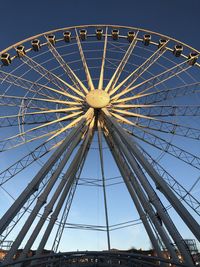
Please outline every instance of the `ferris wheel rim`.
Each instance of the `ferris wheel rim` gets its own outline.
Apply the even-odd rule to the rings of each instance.
[[[145,148],[143,152],[141,151],[138,145],[138,148],[137,148],[137,142],[133,141],[133,144],[131,145],[130,141],[132,139],[138,138],[137,140],[140,140],[140,137],[143,142],[146,136],[150,135],[149,137],[156,140],[156,138],[159,138],[158,140],[164,143],[164,146],[160,146],[155,142],[151,141],[149,145],[154,146],[156,149],[160,149],[163,154],[164,152],[173,152],[174,154],[171,155],[174,156],[178,159],[178,155],[174,151],[170,151],[171,148],[177,148],[177,146],[171,147],[170,146],[172,142],[169,141],[169,138],[166,140],[162,137],[162,135],[156,136],[156,133],[161,133],[161,130],[157,129],[156,130],[149,124],[148,127],[145,129],[145,124],[143,128],[139,125],[136,125],[134,120],[134,115],[138,119],[147,119],[148,116],[149,121],[160,122],[162,121],[162,117],[168,116],[164,114],[163,116],[161,113],[156,115],[151,115],[151,112],[147,112],[147,114],[144,112],[144,114],[140,114],[141,113],[136,111],[134,114],[134,109],[132,111],[131,108],[138,108],[138,109],[142,107],[142,103],[138,102],[134,105],[134,102],[132,101],[133,97],[136,98],[134,94],[127,95],[127,91],[125,91],[123,86],[125,83],[124,82],[126,80],[127,76],[120,84],[117,84],[118,79],[115,80],[114,76],[116,72],[114,74],[111,73],[111,77],[105,87],[102,86],[102,79],[104,80],[100,74],[101,82],[99,76],[97,77],[97,81],[99,81],[98,88],[94,86],[93,82],[95,81],[96,76],[94,80],[90,77],[90,71],[92,68],[87,69],[87,66],[82,67],[82,70],[84,70],[86,75],[86,79],[84,80],[80,78],[80,81],[78,81],[81,88],[79,88],[82,94],[82,95],[71,95],[71,101],[74,101],[74,103],[79,103],[80,106],[84,106],[85,102],[87,102],[88,106],[86,108],[82,108],[82,114],[77,111],[77,114],[73,116],[65,114],[65,118],[66,121],[69,119],[69,124],[66,125],[66,127],[64,125],[61,131],[68,134],[67,129],[73,130],[73,133],[76,130],[76,126],[79,125],[80,122],[83,122],[83,119],[85,120],[85,128],[84,127],[83,136],[82,136],[83,141],[80,146],[77,148],[81,150],[78,150],[79,156],[81,155],[81,160],[83,160],[83,164],[85,160],[82,154],[82,151],[86,154],[86,148],[89,145],[90,148],[91,143],[93,140],[89,137],[89,132],[91,133],[95,128],[96,132],[101,136],[101,128],[104,130],[102,131],[106,135],[104,137],[109,147],[113,145],[116,147],[115,154],[112,154],[116,156],[116,158],[120,155],[122,161],[123,157],[126,157],[127,162],[125,162],[124,166],[127,168],[125,174],[128,174],[129,168],[127,163],[128,161],[130,164],[132,169],[134,169],[134,157],[137,157],[135,155],[144,156]],[[59,31],[67,30],[67,29],[74,29],[76,33],[76,44],[78,44],[78,48],[80,53],[81,60],[83,64],[85,59],[83,61],[84,55],[77,30],[84,27],[106,27],[106,30],[108,27],[116,28],[120,28],[120,26],[102,24],[102,25],[81,25],[76,27],[58,29],[54,31],[51,31],[37,35],[33,37],[30,37],[29,38],[17,43],[10,48],[15,48],[18,45],[38,37],[42,36],[45,38],[50,33],[52,34]],[[167,101],[166,105],[163,105],[162,101],[160,103],[156,104],[153,102],[153,104],[150,103],[148,104],[148,100],[147,103],[145,101],[143,105],[150,109],[152,106],[157,108],[162,106],[163,108],[173,107],[175,111],[172,112],[170,110],[168,112],[169,116],[174,116],[174,118],[178,117],[176,112],[179,112],[176,110],[176,105],[172,105],[169,100],[169,105]],[[40,129],[45,126],[47,126],[47,129],[40,132],[47,132],[45,137],[48,136],[48,126],[54,123],[54,121],[57,123],[62,123],[63,119],[57,116],[57,119],[52,122],[46,122],[46,124],[42,124],[43,126],[37,126],[35,128],[30,128],[25,132],[20,133],[20,137],[24,137],[27,133],[29,134],[32,131]],[[187,64],[189,62],[186,60],[178,64],[172,60],[171,63],[173,65],[171,68],[168,67],[161,64],[162,68],[161,75],[163,72],[164,74],[168,71],[178,66],[183,73],[186,70],[186,74],[189,76],[187,69],[188,66],[184,69],[182,68],[183,64]],[[63,92],[64,88],[60,88],[63,89],[62,92],[58,92],[57,88],[59,88],[59,86],[55,88],[51,88],[51,92],[55,93],[55,100],[58,98],[59,101],[62,101],[62,94],[63,96],[69,96],[68,92]],[[94,113],[95,108],[101,108],[102,110],[100,119],[98,118],[98,123],[95,125],[95,116],[93,117],[90,113]],[[100,96],[103,96],[101,91],[101,87],[103,88],[105,94],[104,95],[106,99],[103,100],[102,103],[95,100],[94,102],[92,98],[95,96],[97,92]],[[150,164],[146,158],[145,165],[142,165],[142,161],[140,157],[138,161],[141,164],[145,170],[147,169],[152,171],[152,169],[149,169],[149,164],[153,166],[156,163],[152,161],[150,156]],[[128,48],[125,48],[124,54],[130,56],[133,50],[130,49],[134,49],[134,45],[136,44],[133,42],[127,45]],[[122,72],[124,67],[123,64],[124,55],[123,59],[115,62],[116,71],[118,70],[119,66],[122,66]],[[27,94],[25,94],[23,99],[25,99],[26,96],[29,102],[33,101],[33,98],[36,97],[38,92],[33,94],[33,97],[30,98],[27,91]],[[136,64],[134,71],[130,71],[130,74],[123,72],[129,76],[132,75],[136,68],[136,72],[141,67],[141,64],[138,65]],[[100,158],[102,157],[102,140],[99,141],[101,138],[97,142],[99,145]],[[141,136],[133,131],[133,128],[137,128],[141,130],[142,134],[145,134]],[[160,72],[154,77],[154,71],[151,76],[146,80],[151,82],[152,78],[158,77],[159,78]],[[33,64],[33,70],[37,69],[37,63],[36,61],[32,60],[34,57],[30,58]],[[137,34],[139,31],[143,31],[143,29],[130,27],[131,30],[137,29],[137,32],[134,40],[137,40]],[[130,92],[137,89],[138,84],[135,85],[135,87],[126,87],[127,90],[130,89]],[[59,106],[57,102],[52,99],[51,96],[53,97],[51,94],[49,99],[55,102],[57,111]],[[143,94],[148,93],[149,88],[148,87],[144,89],[142,92]],[[150,50],[149,53],[151,52],[151,56],[153,54],[157,55],[157,51]],[[148,31],[149,32],[162,37],[168,37],[163,35]],[[170,136],[170,134],[174,133],[169,131],[170,127],[166,133],[166,135]],[[23,115],[25,119],[25,116],[30,115],[31,112],[29,111]],[[73,86],[71,85],[71,90],[74,90],[76,92],[76,89],[73,83]],[[47,84],[44,84],[44,88],[48,89],[49,80]],[[109,109],[109,104],[113,104],[114,108],[113,109]],[[110,137],[106,136],[107,133],[112,133],[113,136]],[[140,82],[139,85],[145,84],[145,79]],[[174,128],[177,123],[172,120],[172,124]],[[117,148],[118,143],[121,145],[122,148],[120,150]],[[168,38],[170,42],[171,41],[178,41],[176,39]],[[176,79],[182,79],[179,77],[179,73],[176,75],[175,73]],[[144,57],[142,59],[145,60],[145,62],[149,60],[149,57],[146,58]],[[185,78],[179,82],[184,85]],[[36,83],[37,81],[34,81],[33,84],[37,84],[37,86],[40,86],[40,83]],[[132,126],[130,126],[131,128],[125,127],[126,123]],[[52,72],[52,76],[54,72],[52,72],[52,69],[47,69],[47,71]],[[129,27],[121,26],[121,28],[129,29]],[[28,56],[27,59],[25,58],[25,62],[31,63],[26,60],[29,60]],[[23,80],[23,74],[22,77],[18,77],[19,80]],[[63,145],[64,142],[62,143],[63,140],[65,141],[66,139],[61,140],[60,144]],[[129,161],[132,152],[133,159]],[[130,146],[131,150],[129,151],[127,150],[128,146]],[[195,163],[190,164],[191,166],[195,167]],[[85,86],[82,82],[89,83]],[[21,108],[24,108],[21,105],[19,109],[21,113]],[[158,48],[160,53],[162,46]],[[171,121],[166,120],[167,123],[170,124]],[[53,132],[53,136],[56,136],[56,132]],[[103,170],[102,163],[103,162],[101,158],[101,166]],[[130,108],[130,110],[127,107],[129,105],[129,108],[133,104],[132,106],[135,106]],[[105,51],[105,43],[106,41],[104,41],[104,51]],[[199,63],[195,63],[196,66],[199,66]],[[131,98],[129,100],[123,100],[127,98]],[[188,154],[186,156],[190,156],[194,154]],[[106,33],[105,38],[107,38],[108,34]],[[80,101],[81,97],[85,100]],[[119,107],[121,105],[122,110],[121,111]],[[37,111],[32,112],[32,116],[34,112],[37,113]],[[186,47],[190,49],[191,47],[189,46]],[[39,63],[39,66],[44,66]],[[58,75],[58,78],[63,77]],[[191,75],[191,80],[194,77]],[[160,121],[159,121],[159,116],[161,116]],[[74,165],[76,168],[79,168],[76,165]],[[156,93],[160,91],[155,90]],[[71,130],[69,135],[72,134]],[[185,155],[182,156],[183,160]],[[194,81],[198,81],[194,78]],[[59,97],[56,94],[60,94]],[[53,112],[52,108],[50,112]],[[70,125],[71,128],[67,128]],[[115,136],[115,132],[118,134]],[[167,146],[170,147],[170,149],[167,148]],[[82,163],[81,161],[79,163],[81,165]],[[191,163],[190,161],[185,163]],[[104,57],[102,58],[103,63]],[[70,120],[71,117],[74,119]],[[102,122],[104,120],[105,124]],[[137,149],[135,150],[135,145]],[[158,167],[160,167],[158,162]],[[102,179],[103,179],[103,174],[102,174]],[[115,108],[115,111],[112,110]],[[49,111],[47,110],[44,113]],[[87,128],[87,131],[84,130]],[[173,135],[170,137],[173,138]],[[178,151],[185,152],[180,150]],[[50,48],[48,52],[50,52]],[[153,84],[153,88],[155,84]],[[118,98],[116,96],[117,93]],[[116,111],[117,107],[118,111]],[[129,119],[129,117],[133,119]],[[94,126],[98,126],[96,128]],[[150,133],[148,131],[150,129]],[[27,141],[31,141],[31,139]],[[197,160],[197,158],[193,158]],[[123,165],[121,165],[121,169]],[[79,169],[77,169],[77,173]],[[129,54],[127,53],[128,50]],[[163,57],[164,60],[166,59]],[[122,90],[120,89],[121,86]],[[120,99],[121,96],[123,97]],[[147,30],[144,30],[146,32]],[[161,54],[161,57],[163,54]],[[186,85],[188,85],[187,82]],[[164,87],[166,89],[166,86]],[[87,113],[87,116],[85,115]],[[118,123],[118,120],[120,123]],[[52,129],[55,129],[52,127]],[[37,140],[37,139],[34,140],[33,141]],[[73,143],[73,146],[75,143]],[[118,154],[118,152],[121,152]],[[151,174],[148,175],[151,176]]]
[[[154,34],[161,37],[166,38],[175,42],[178,43],[182,44],[193,51],[199,54],[200,54],[200,50],[198,50],[195,48],[177,39],[173,38],[168,35],[162,34],[158,32],[156,32],[143,28],[138,27],[126,26],[107,24],[84,24],[82,25],[72,26],[59,28],[48,31],[34,35],[30,37],[26,38],[21,41],[15,43],[0,51],[0,55],[1,54],[5,53],[19,45],[24,44],[22,43],[27,42],[39,37],[57,32],[62,31],[74,29],[80,29],[86,27],[108,27],[125,29],[142,31],[145,32],[145,31],[149,33]]]

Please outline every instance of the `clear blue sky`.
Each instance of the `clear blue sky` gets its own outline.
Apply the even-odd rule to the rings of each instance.
[[[150,0],[125,0],[121,1],[109,0],[103,0],[99,1],[91,0],[37,0],[31,1],[21,0],[17,1],[9,0],[1,0],[0,29],[1,34],[0,41],[0,50],[15,42],[32,35],[52,29],[74,25],[103,23],[108,24],[114,24],[135,26],[152,30],[175,37],[195,47],[199,48],[199,34],[200,16],[199,18],[200,2],[197,0]]]
[[[200,50],[200,41],[199,34],[200,18],[199,14],[200,8],[200,0],[142,0],[103,0],[99,1],[91,0],[36,0],[32,1],[22,0],[17,1],[13,0],[1,0],[0,12],[0,51],[6,47],[30,36],[53,29],[75,25],[88,24],[111,24],[140,27],[162,33],[168,35],[184,42]],[[113,238],[112,242],[118,246],[129,239],[128,243],[124,248],[129,248],[132,244],[131,238],[138,240],[139,247],[143,245],[143,239],[139,240],[143,230],[140,226],[131,230],[124,231],[124,235],[119,238],[117,236]],[[95,234],[90,236],[91,240],[88,241],[92,243],[93,238],[99,237],[95,245],[96,249],[102,249],[106,245],[101,240],[101,233]],[[77,219],[84,219],[85,211],[83,206],[79,211],[75,210],[70,217]],[[72,244],[76,234],[73,232],[69,239],[70,246],[61,249],[65,250],[77,248],[76,244]],[[101,205],[100,200],[99,192],[97,191],[92,193],[94,198],[98,198],[97,205]],[[125,220],[130,219],[125,211],[121,213]],[[87,233],[83,233],[79,238],[83,240]],[[93,249],[89,244],[86,249]],[[120,198],[117,203],[116,201],[116,205],[120,205]],[[102,223],[102,219],[98,219],[98,223]],[[80,245],[80,249],[84,247],[84,243]],[[147,244],[143,247],[148,248],[150,244]],[[135,215],[133,219],[139,217]]]

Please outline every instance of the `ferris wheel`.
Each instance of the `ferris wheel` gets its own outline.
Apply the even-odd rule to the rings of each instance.
[[[59,251],[65,233],[70,228],[83,230],[103,231],[106,242],[106,249],[111,250],[112,246],[111,231],[132,226],[134,222],[142,224],[157,256],[161,259],[168,257],[173,261],[193,266],[194,264],[183,235],[177,222],[181,221],[195,239],[200,240],[200,227],[198,223],[200,214],[200,201],[197,189],[200,165],[199,143],[200,135],[200,64],[198,63],[199,51],[173,38],[144,29],[112,25],[83,25],[75,27],[69,27],[50,31],[28,38],[9,47],[1,52],[0,84],[0,145],[1,157],[0,184],[2,207],[0,224],[1,244],[9,240],[13,240],[3,263],[8,264],[14,261],[19,249],[23,247],[17,259],[22,261],[27,258],[32,248],[36,249],[36,257],[40,256],[47,246],[55,253]],[[70,212],[76,197],[77,190],[83,185],[101,188],[104,217],[104,225],[69,223]],[[108,188],[117,184],[125,186],[136,212],[134,221],[110,222],[109,192]],[[79,199],[77,203],[84,201],[84,190]],[[99,173],[94,178],[97,168]],[[173,220],[176,215],[178,220]]]

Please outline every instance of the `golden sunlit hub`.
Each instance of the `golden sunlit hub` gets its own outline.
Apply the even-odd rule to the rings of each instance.
[[[110,98],[108,94],[108,93],[103,90],[97,89],[99,90],[93,90],[88,93],[86,97],[86,101],[90,107],[97,108],[102,108],[106,107],[109,103],[110,102]]]

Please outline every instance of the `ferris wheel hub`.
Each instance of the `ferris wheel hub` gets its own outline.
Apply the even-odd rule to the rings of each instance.
[[[106,107],[109,103],[110,101],[110,97],[108,93],[103,90],[97,89],[95,90],[93,90],[88,93],[86,97],[86,101],[89,106],[95,108],[102,108]]]

